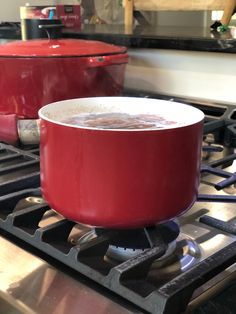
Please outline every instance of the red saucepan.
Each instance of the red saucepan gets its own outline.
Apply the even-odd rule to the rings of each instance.
[[[40,109],[39,114],[41,121],[40,125],[41,137],[40,149],[41,153],[41,183],[43,195],[52,208],[67,218],[79,222],[95,226],[110,228],[133,228],[151,225],[168,220],[186,211],[193,204],[196,199],[199,181],[200,158],[204,114],[199,110],[184,104],[152,99],[120,97],[98,97],[63,101],[50,104]],[[65,118],[82,113],[104,113],[114,112],[156,114],[160,115],[172,121],[177,121],[178,125],[157,129],[99,129],[75,126],[60,122]]]

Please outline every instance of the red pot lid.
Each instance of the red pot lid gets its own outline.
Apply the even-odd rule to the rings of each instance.
[[[127,49],[125,47],[121,47],[97,41],[84,40],[68,39],[50,40],[40,39],[35,40],[17,41],[7,43],[0,46],[0,56],[9,57],[79,57],[105,55],[125,53]]]

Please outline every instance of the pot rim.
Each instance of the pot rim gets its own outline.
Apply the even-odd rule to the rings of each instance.
[[[109,132],[157,132],[178,129],[187,127],[204,121],[204,113],[200,110],[190,105],[183,104],[183,103],[164,100],[148,98],[115,96],[108,96],[106,97],[98,97],[78,98],[54,102],[42,107],[38,113],[40,119],[62,126],[85,130]],[[121,102],[122,99],[122,107],[124,107],[124,101],[128,107],[132,109],[135,114],[140,113],[155,113],[151,109],[155,109],[157,114],[165,113],[165,110],[171,112],[172,119],[176,121],[176,115],[183,118],[181,114],[187,115],[186,122],[176,124],[165,127],[161,129],[156,128],[138,129],[108,129],[75,125],[62,122],[58,117],[54,119],[53,115],[58,114],[64,119],[66,117],[71,117],[78,114],[78,109],[80,106],[92,109],[97,108],[104,108],[101,104],[101,102],[106,104],[105,108],[114,108],[118,108],[117,102]],[[92,111],[86,111],[86,113],[103,113],[108,111]],[[127,107],[127,110],[122,110],[117,112],[130,113]],[[156,105],[162,105],[157,109]],[[76,113],[72,114],[73,109]],[[138,112],[140,108],[142,112]],[[118,111],[110,111],[108,112],[116,112]]]

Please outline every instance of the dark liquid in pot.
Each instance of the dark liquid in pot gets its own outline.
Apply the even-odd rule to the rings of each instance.
[[[89,127],[101,129],[159,129],[171,126],[174,126],[178,124],[177,122],[167,120],[163,117],[159,115],[149,114],[139,114],[117,113],[95,113],[90,114],[82,114],[70,117],[60,121],[67,124],[74,125],[84,127]]]

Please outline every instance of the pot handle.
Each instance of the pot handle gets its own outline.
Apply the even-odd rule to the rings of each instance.
[[[0,141],[12,145],[18,145],[20,141],[20,143],[26,145],[32,145],[39,144],[40,138],[40,129],[39,127],[40,119],[18,119],[17,114],[7,114],[5,115],[0,115]]]
[[[117,55],[99,56],[93,57],[89,57],[88,60],[88,67],[94,68],[96,67],[100,67],[122,64],[128,63],[128,54],[117,54]]]
[[[32,145],[39,144],[40,138],[40,130],[39,126],[40,122],[40,119],[30,119],[32,120],[27,119],[17,120],[17,126],[19,138],[20,142],[25,145]]]

